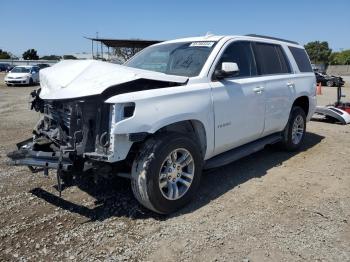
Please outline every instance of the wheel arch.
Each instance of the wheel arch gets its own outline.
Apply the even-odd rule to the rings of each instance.
[[[292,108],[295,106],[298,106],[302,108],[305,113],[306,116],[308,116],[310,107],[310,102],[308,96],[304,95],[303,96],[299,96],[298,99],[297,97],[293,103]]]
[[[154,136],[160,133],[169,132],[175,132],[185,134],[191,133],[196,139],[199,144],[203,158],[206,154],[207,150],[207,133],[204,125],[201,121],[194,119],[190,119],[188,120],[184,120],[169,124],[166,125],[160,128],[154,132]]]

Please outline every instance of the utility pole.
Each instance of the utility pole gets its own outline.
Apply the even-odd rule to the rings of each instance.
[[[94,55],[93,51],[94,53],[93,48],[93,42],[94,42],[91,38],[91,45],[92,43],[91,47],[91,51],[92,59],[94,59]]]
[[[96,54],[97,60],[99,56],[98,51],[98,40],[97,41]],[[96,39],[98,39],[98,33],[97,31],[96,34]]]

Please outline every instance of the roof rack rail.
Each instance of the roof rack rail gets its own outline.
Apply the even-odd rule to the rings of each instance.
[[[281,41],[290,43],[299,45],[299,43],[294,41],[287,40],[279,38],[262,35],[254,34],[247,34],[246,36],[256,37],[269,39]]]

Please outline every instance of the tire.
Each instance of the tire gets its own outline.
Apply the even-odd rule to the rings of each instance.
[[[198,145],[192,137],[176,133],[166,133],[151,138],[146,141],[141,148],[133,163],[131,180],[132,190],[136,199],[145,207],[159,214],[169,214],[179,209],[191,201],[199,186],[202,171],[203,159]],[[168,158],[172,152],[178,152],[172,158]],[[182,168],[178,163],[187,164]],[[192,161],[189,161],[191,157]]]
[[[304,111],[301,107],[297,106],[294,106],[291,111],[290,115],[289,120],[282,134],[282,141],[281,143],[283,148],[288,151],[294,151],[298,150],[303,143],[303,141],[305,136],[306,124],[306,115]],[[294,126],[294,131],[293,129]]]
[[[330,87],[334,86],[334,82],[330,80],[329,79],[326,83],[327,86]]]
[[[29,80],[29,86],[32,86],[34,83],[33,79],[31,77]]]
[[[73,183],[73,174],[70,172],[66,171],[62,171],[61,175],[61,179],[65,186],[71,186]]]

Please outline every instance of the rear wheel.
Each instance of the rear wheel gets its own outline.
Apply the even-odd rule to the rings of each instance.
[[[299,149],[303,142],[305,134],[306,126],[306,115],[304,111],[301,107],[297,106],[296,106],[292,108],[290,115],[289,120],[285,129],[283,132],[282,142],[282,146],[287,150],[290,151],[294,151]]]
[[[202,170],[202,157],[195,140],[187,136],[175,133],[165,134],[151,138],[145,142],[137,157],[135,158],[132,169],[132,189],[135,196],[140,203],[147,208],[161,214],[169,214],[179,209],[185,205],[191,200],[198,188]]]
[[[326,84],[328,87],[332,87],[334,84],[334,82],[330,80],[326,82]]]

